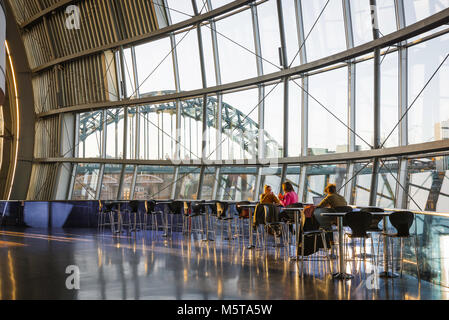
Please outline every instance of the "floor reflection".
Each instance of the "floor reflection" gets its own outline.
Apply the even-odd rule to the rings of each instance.
[[[117,237],[109,235],[97,235],[96,230],[45,231],[27,230],[0,230],[0,299],[234,299],[238,300],[255,299],[346,299],[447,299],[449,290],[405,275],[402,279],[386,280],[370,276],[378,273],[375,263],[357,258],[358,249],[348,253],[347,272],[354,274],[354,280],[343,282],[332,279],[331,273],[336,270],[336,259],[330,266],[323,255],[314,256],[303,264],[290,261],[288,248],[247,250],[245,242],[204,242],[193,237],[189,239],[175,233],[171,239],[165,239],[160,234],[148,233]],[[68,265],[77,265],[80,270],[80,290],[68,290],[65,285],[67,277],[65,270]],[[378,282],[373,286],[373,277]]]

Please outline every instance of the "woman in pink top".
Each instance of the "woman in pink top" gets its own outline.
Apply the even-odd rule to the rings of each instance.
[[[279,195],[279,199],[282,206],[286,207],[292,204],[294,204],[298,202],[298,196],[294,190],[292,185],[290,182],[286,182],[282,184],[283,192],[284,190],[284,195],[280,194]]]

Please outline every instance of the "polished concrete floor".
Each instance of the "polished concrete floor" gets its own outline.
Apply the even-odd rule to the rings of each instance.
[[[131,236],[113,237],[109,234],[98,235],[96,230],[38,230],[0,229],[0,299],[187,299],[191,300],[214,299],[261,299],[265,300],[316,299],[449,299],[449,289],[407,276],[388,281],[372,276],[378,273],[369,262],[352,261],[347,263],[347,271],[354,275],[354,279],[346,282],[332,279],[328,264],[319,257],[317,261],[308,261],[301,269],[301,263],[290,262],[288,249],[248,250],[244,243],[223,241],[203,242],[193,236],[188,239],[176,233],[168,240],[157,234],[148,232]],[[67,290],[66,282],[72,283],[73,277],[66,281],[73,274],[66,274],[66,268],[72,265],[78,267],[80,272],[80,289]],[[332,269],[336,268],[335,260]]]

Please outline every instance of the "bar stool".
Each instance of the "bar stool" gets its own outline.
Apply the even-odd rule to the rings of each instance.
[[[413,238],[414,242],[415,253],[416,261],[417,277],[419,281],[420,279],[419,262],[418,258],[417,243],[416,235],[412,236],[409,231],[414,221],[414,213],[406,211],[400,212],[393,212],[389,217],[390,222],[397,231],[398,232],[394,234],[386,233],[381,234],[385,237],[382,237],[383,242],[385,238],[400,239],[400,272],[401,278],[403,271],[403,255],[404,239]],[[393,246],[390,246],[391,250],[391,255],[393,258]],[[379,253],[380,242],[379,240],[378,249]],[[388,254],[387,252],[383,254]]]
[[[203,223],[204,207],[202,203],[200,202],[184,202],[184,208],[188,207],[190,212],[188,217],[190,222],[191,222],[191,226],[189,229],[189,233],[195,233],[199,232],[199,233],[203,234]]]
[[[116,233],[120,232],[115,229],[116,224],[119,228],[119,220],[115,221],[114,215],[117,213],[117,206],[115,203],[111,202],[107,202],[99,201],[99,219],[98,228],[100,232],[104,232],[105,228],[105,227],[109,226],[111,227],[111,231],[112,233]],[[106,219],[107,217],[109,220],[108,222]]]
[[[229,204],[224,202],[220,202],[218,201],[216,202],[217,220],[217,224],[219,223],[221,226],[221,232],[222,240],[229,240],[229,241],[233,239],[232,232],[232,226],[233,218],[232,216],[227,214],[229,208]],[[227,224],[228,236],[226,239],[224,236],[224,228],[225,224]]]
[[[146,230],[151,230],[158,231],[157,214],[161,214],[162,216],[163,212],[161,211],[157,211],[155,210],[156,206],[156,202],[153,200],[149,200],[145,201],[145,209],[144,218],[143,229]],[[149,216],[151,220],[151,225],[148,224],[148,220]]]
[[[348,225],[351,230],[351,233],[346,233],[345,237],[352,240],[361,239],[361,243],[363,251],[362,257],[367,257],[366,252],[366,239],[371,239],[371,250],[372,254],[371,256],[373,265],[375,265],[374,246],[373,238],[371,234],[367,232],[372,222],[372,214],[368,212],[361,211],[359,212],[351,212],[347,213],[344,217],[344,222]],[[354,249],[355,241],[353,241],[353,253]],[[345,238],[345,245],[347,245],[347,242]]]
[[[379,228],[379,224],[382,220],[384,216],[378,215],[372,215],[372,221],[367,231],[368,233],[379,234],[379,237],[383,231],[383,230]],[[366,207],[368,208],[361,208],[361,212],[379,213],[383,213],[385,209],[370,207],[372,208]]]
[[[295,223],[294,213],[290,212],[281,212],[281,219],[286,225],[288,245],[290,247],[292,243],[291,241],[292,237],[296,231],[292,230]],[[293,203],[295,204],[288,205],[287,208],[302,208],[304,207],[303,203]]]
[[[179,216],[182,214],[181,211],[183,207],[183,202],[179,201],[173,201],[168,204],[168,211],[163,217],[165,216],[165,221],[164,228],[166,231],[166,235],[170,234],[169,233],[169,232],[173,233],[174,226],[173,221],[175,216]],[[169,215],[170,217],[170,224],[169,221]]]
[[[142,230],[142,222],[141,215],[139,209],[139,201],[135,200],[128,202],[128,209],[127,209],[123,211],[128,214],[128,222],[127,224],[123,224],[124,226],[128,226],[128,231],[130,232],[134,231],[135,233],[137,230],[137,220],[139,220],[139,230]]]
[[[183,202],[181,201],[173,201],[168,205],[169,211],[168,213],[171,217],[171,222],[170,224],[172,233],[180,227],[181,227],[181,233],[183,230],[183,221],[180,225],[178,217],[181,216],[183,220],[184,219],[183,214]],[[174,222],[175,219],[177,219],[176,224]]]
[[[247,220],[249,224],[253,222],[251,221],[250,223],[249,218],[249,210],[251,209],[245,208],[246,209],[240,207],[243,205],[248,205],[252,203],[248,201],[241,201],[236,204],[237,213],[238,217],[237,223],[235,225],[235,229],[234,231],[238,239],[240,240],[240,237],[244,242],[245,236],[245,232],[244,221]]]

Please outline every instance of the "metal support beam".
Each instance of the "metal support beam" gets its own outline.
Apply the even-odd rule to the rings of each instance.
[[[381,99],[381,73],[380,48],[376,47],[374,50],[374,107],[373,113],[374,127],[374,140],[373,149],[379,149],[381,145],[380,138],[380,120],[381,107],[380,103]],[[377,197],[378,175],[379,164],[379,160],[376,156],[373,161],[373,168],[372,172],[370,192],[370,198],[369,202],[370,206],[375,206]],[[379,38],[380,34],[378,27],[377,6],[376,0],[370,0],[372,23],[373,37],[375,41]]]
[[[356,147],[356,134],[355,136],[356,128],[356,65],[354,59],[351,59],[348,63],[348,123],[350,130],[348,130],[348,152],[354,152]],[[351,10],[350,0],[342,0],[343,9],[344,15],[345,29],[347,49],[350,49],[354,47],[354,40],[352,19]]]
[[[97,186],[96,191],[95,200],[99,200],[101,196],[101,192],[103,181],[105,168],[105,164],[101,164],[98,176]]]
[[[265,123],[264,119],[265,109],[265,85],[258,85],[258,122],[259,126],[258,139],[258,153],[255,158],[261,159],[265,158],[265,144],[264,137]],[[258,18],[257,9],[256,4],[250,3],[253,30],[255,49],[256,59],[257,73],[259,77],[263,75],[263,69],[262,52],[260,38],[260,34]]]
[[[398,139],[399,146],[408,146],[408,117],[407,113],[408,103],[408,57],[407,40],[402,41],[400,44],[398,54],[398,64],[399,68],[398,73],[399,88],[398,119],[404,118],[399,124],[398,129],[399,136]],[[403,0],[395,0],[396,15],[397,29],[401,29],[406,27],[405,12]],[[403,187],[408,188],[408,160],[401,157],[399,158],[400,164],[400,169],[398,173],[398,178],[399,182]],[[405,190],[397,183],[396,194],[396,201],[395,206],[398,208],[407,208],[408,197],[407,190]]]

